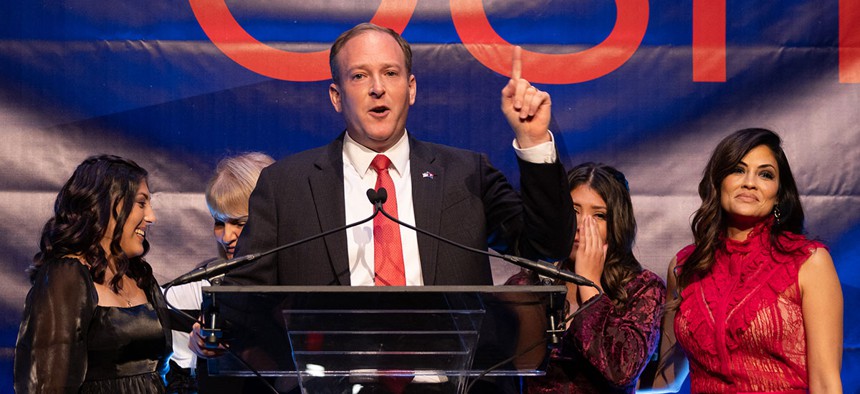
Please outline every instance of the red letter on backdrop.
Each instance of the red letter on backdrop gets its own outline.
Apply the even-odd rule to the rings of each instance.
[[[693,82],[726,82],[726,0],[693,0],[693,29],[692,46],[693,68]]]
[[[839,81],[842,83],[860,83],[860,0],[839,0]]]
[[[627,61],[638,48],[646,31],[649,17],[649,0],[616,0],[617,14],[616,24],[607,38],[596,46],[580,52],[569,54],[545,54],[523,50],[522,57],[522,76],[532,82],[551,84],[567,84],[584,82],[604,76],[615,70]],[[451,0],[450,5],[453,21],[458,34],[468,51],[481,63],[492,70],[503,75],[510,75],[513,46],[498,35],[492,27],[488,19],[481,0]]]
[[[330,79],[330,71],[328,62],[329,50],[307,53],[278,50],[262,43],[246,32],[231,14],[224,0],[189,0],[192,9],[202,29],[217,48],[233,61],[254,72],[275,79],[304,82]],[[382,0],[381,4],[370,22],[391,28],[399,33],[403,31],[412,15],[418,0]]]

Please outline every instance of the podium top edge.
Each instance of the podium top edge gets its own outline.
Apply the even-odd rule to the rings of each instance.
[[[515,285],[506,285],[504,286],[204,286],[201,290],[205,293],[488,293],[492,294],[507,293],[567,293],[566,286],[537,286]]]

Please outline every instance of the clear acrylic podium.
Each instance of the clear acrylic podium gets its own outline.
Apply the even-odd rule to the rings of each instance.
[[[370,385],[385,379],[402,378],[421,384],[445,384],[453,392],[462,392],[469,378],[484,376],[532,376],[544,374],[551,316],[560,312],[566,290],[564,286],[426,286],[404,287],[286,286],[216,286],[203,288],[204,298],[213,305],[217,314],[216,322],[232,350],[263,376],[293,381],[305,392],[351,392],[354,385]],[[253,372],[232,356],[208,360],[209,375],[252,377]]]

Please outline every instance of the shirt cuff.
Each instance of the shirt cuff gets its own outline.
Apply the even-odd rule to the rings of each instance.
[[[551,140],[526,149],[521,149],[515,138],[513,141],[512,145],[519,159],[534,164],[551,164],[557,162],[557,155],[554,141],[554,137],[551,131],[548,131],[550,135]]]

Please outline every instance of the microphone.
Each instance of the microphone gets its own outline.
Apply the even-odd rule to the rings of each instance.
[[[384,187],[380,187],[377,193],[379,200],[379,204],[384,204],[387,200],[387,191]],[[382,208],[380,205],[379,209],[382,210]]]
[[[227,272],[233,269],[244,265],[261,257],[266,254],[250,254],[227,260],[222,259],[201,267],[195,269],[176,278],[161,287],[167,288],[205,279],[211,279]]]
[[[593,287],[597,287],[595,283],[581,276],[567,270],[558,268],[553,264],[547,262],[531,260],[516,256],[499,254],[497,257],[521,267],[529,269],[539,274],[539,275],[572,283],[579,285]],[[494,254],[486,253],[491,256]]]
[[[260,253],[253,253],[237,257],[227,260],[221,260],[193,270],[176,278],[161,287],[167,288],[205,279],[210,279],[225,274],[233,269],[241,267],[267,255],[302,244],[367,222],[375,218],[382,209],[382,205],[387,198],[387,192],[381,188],[382,194],[372,189],[368,189],[367,196],[370,202],[374,204],[374,211],[369,217],[353,223],[326,231],[291,243],[282,245]]]
[[[387,201],[387,193],[384,188],[380,188],[380,191],[377,191],[371,188],[366,191],[367,196],[369,201],[374,205],[375,209],[382,209],[382,205]]]
[[[381,186],[373,195],[382,202],[376,202],[376,210],[389,219],[400,225],[422,234],[426,235],[438,240],[462,249],[487,256],[500,258],[505,261],[533,271],[543,276],[572,283],[579,285],[597,288],[602,293],[599,287],[593,282],[581,276],[564,269],[559,268],[552,264],[542,261],[536,261],[516,256],[501,254],[493,251],[493,253],[464,245],[403,222],[392,216],[383,209],[382,205],[387,198],[387,191]],[[367,191],[369,199],[370,198],[372,189]],[[375,200],[371,198],[372,203]]]

